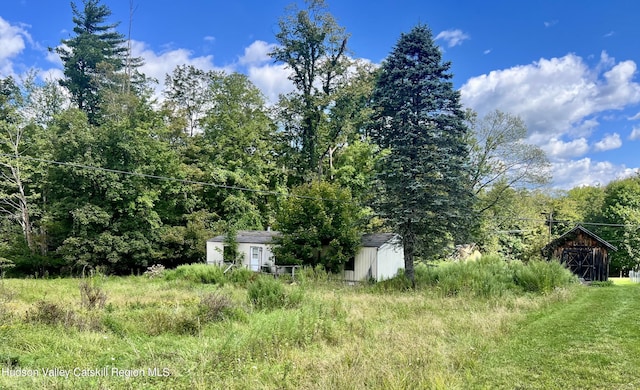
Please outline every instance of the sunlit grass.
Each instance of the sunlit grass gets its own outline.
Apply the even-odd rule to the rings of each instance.
[[[5,369],[83,368],[168,369],[169,377],[126,377],[109,374],[105,377],[31,377],[0,376],[0,389],[82,389],[87,388],[132,389],[228,389],[317,389],[414,388],[437,389],[511,388],[631,388],[640,385],[640,335],[640,286],[589,287],[577,285],[540,294],[508,291],[497,296],[480,297],[472,293],[445,296],[436,288],[424,288],[414,291],[381,291],[375,285],[347,286],[334,280],[307,280],[284,285],[284,294],[298,297],[295,305],[264,307],[253,305],[243,284],[216,284],[142,277],[108,277],[96,281],[108,297],[104,308],[91,310],[80,307],[79,279],[26,280],[6,279],[0,299],[0,356]],[[67,326],[26,321],[25,312],[36,309],[39,301],[51,302],[74,313],[76,322]],[[208,319],[202,312],[202,297],[218,293],[233,309],[219,320]],[[99,320],[87,327],[87,320]]]

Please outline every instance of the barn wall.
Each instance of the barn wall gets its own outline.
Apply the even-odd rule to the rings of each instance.
[[[598,241],[587,235],[582,232],[578,232],[575,238],[568,240],[561,245],[555,248],[553,255],[556,258],[561,258],[563,249],[568,247],[583,246],[594,247],[604,252],[606,256],[607,249],[602,246]]]
[[[609,261],[608,254],[608,249],[595,239],[580,231],[578,231],[575,237],[567,240],[553,250],[553,257],[561,260],[564,248],[581,247],[590,247],[592,251],[595,267],[593,276],[593,280],[602,281],[608,280]]]

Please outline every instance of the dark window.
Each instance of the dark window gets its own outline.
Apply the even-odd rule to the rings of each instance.
[[[344,269],[346,271],[355,271],[355,257],[351,257],[345,264]]]

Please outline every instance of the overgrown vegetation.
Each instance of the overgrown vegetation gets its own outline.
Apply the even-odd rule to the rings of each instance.
[[[496,255],[482,256],[478,261],[456,262],[444,262],[437,265],[428,266],[424,264],[417,265],[415,271],[415,288],[431,289],[442,296],[471,296],[487,298],[498,298],[507,294],[528,292],[542,294],[547,294],[558,288],[564,288],[577,282],[577,277],[556,261],[533,261],[525,263],[517,260],[507,261]],[[383,291],[408,289],[411,284],[402,273],[396,277],[378,284],[374,288]]]
[[[302,271],[300,284],[259,275],[245,284],[232,282],[232,274],[223,274],[223,281],[214,284],[192,277],[200,265],[186,266],[171,279],[140,276],[102,278],[99,286],[109,298],[104,308],[87,309],[78,295],[78,279],[9,279],[4,282],[16,295],[1,307],[9,313],[1,317],[0,332],[3,341],[0,364],[4,369],[87,368],[145,369],[157,367],[168,375],[128,377],[109,374],[105,377],[52,377],[0,376],[0,387],[10,389],[63,388],[173,388],[177,389],[240,388],[511,388],[513,377],[504,373],[505,360],[522,388],[571,388],[576,375],[564,375],[541,349],[551,350],[566,363],[561,368],[577,375],[585,358],[596,355],[604,364],[590,366],[589,373],[579,378],[580,388],[601,388],[603,376],[611,386],[640,385],[637,373],[640,339],[631,322],[638,311],[638,285],[589,287],[571,283],[562,288],[558,285],[567,275],[550,263],[500,262],[496,257],[479,261],[416,268],[417,289],[403,289],[400,278],[372,285],[347,286],[332,279],[323,269]],[[584,325],[596,333],[587,342],[576,344],[575,329]],[[530,272],[527,284],[517,281],[515,275],[524,275],[523,271]],[[532,376],[531,366],[539,367]]]

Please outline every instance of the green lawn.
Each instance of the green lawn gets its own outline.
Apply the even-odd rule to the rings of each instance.
[[[261,311],[249,305],[247,289],[242,282],[217,285],[178,280],[150,280],[143,277],[105,278],[98,286],[108,295],[104,309],[87,309],[80,306],[79,279],[5,280],[0,290],[0,387],[4,389],[264,389],[389,389],[627,389],[640,388],[640,286],[633,284],[598,287],[575,286],[545,294],[507,294],[498,298],[442,297],[434,289],[406,292],[381,292],[370,286],[349,286],[325,281],[288,284],[284,289],[292,297],[304,297],[280,308]],[[225,318],[210,320],[202,309],[202,298],[214,293],[226,297],[232,309]],[[16,376],[17,370],[30,370],[38,376]]]
[[[585,287],[575,291],[575,297],[566,303],[555,303],[542,310],[532,312],[516,324],[505,337],[493,341],[479,360],[478,366],[470,372],[470,378],[467,384],[470,388],[506,389],[640,389],[640,286],[629,284],[617,284],[611,287]]]

